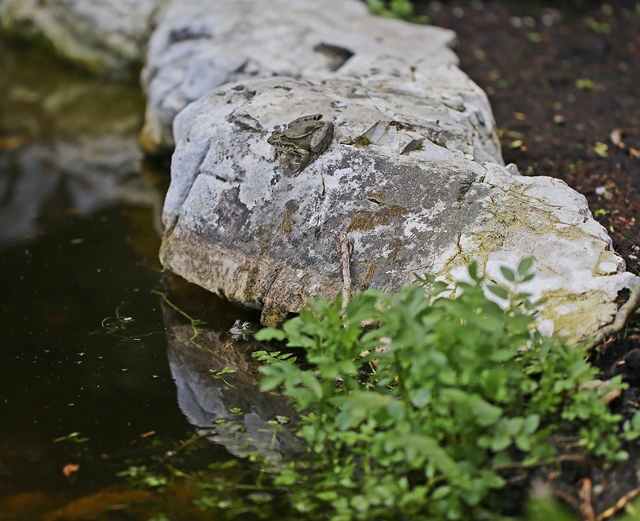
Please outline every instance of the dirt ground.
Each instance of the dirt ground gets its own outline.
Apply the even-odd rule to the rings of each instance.
[[[505,163],[516,163],[523,175],[544,175],[562,179],[585,196],[595,217],[609,231],[615,250],[624,257],[629,271],[640,273],[640,239],[637,219],[640,206],[640,3],[634,0],[584,1],[582,10],[566,6],[571,2],[530,2],[501,0],[476,2],[424,2],[422,9],[434,25],[450,28],[457,32],[459,41],[457,49],[462,69],[488,93],[500,132]],[[630,447],[631,459],[626,463],[607,470],[597,461],[564,464],[562,475],[551,482],[555,495],[579,511],[584,519],[604,519],[621,510],[633,496],[640,493],[637,470],[640,466],[638,443]],[[640,319],[633,319],[625,332],[592,355],[593,362],[600,367],[604,378],[621,373],[631,387],[614,404],[615,409],[628,417],[640,408]]]

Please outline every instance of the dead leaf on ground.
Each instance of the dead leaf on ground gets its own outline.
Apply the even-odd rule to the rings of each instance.
[[[68,464],[63,467],[62,471],[65,476],[67,478],[79,470],[80,466],[81,465],[75,464]]]
[[[626,145],[625,144],[622,140],[622,137],[623,133],[621,129],[618,128],[613,130],[610,134],[610,139],[613,145],[619,148],[624,149]]]

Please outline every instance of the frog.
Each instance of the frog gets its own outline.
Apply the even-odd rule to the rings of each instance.
[[[250,322],[243,322],[239,319],[234,322],[233,326],[228,330],[234,340],[248,340],[250,335],[253,331],[252,327]]]
[[[284,131],[274,131],[266,141],[275,147],[277,152],[285,156],[288,163],[287,171],[292,174],[300,172],[314,159],[326,150],[333,139],[334,126],[332,122],[319,121],[323,118],[323,114],[314,114],[300,117],[289,123]]]

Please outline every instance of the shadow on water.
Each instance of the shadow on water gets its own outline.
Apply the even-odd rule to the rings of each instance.
[[[278,406],[257,398],[256,373],[250,367],[250,346],[235,354],[231,336],[226,332],[236,318],[252,318],[217,298],[169,277],[163,287],[161,268],[157,261],[159,214],[168,173],[141,167],[142,157],[136,141],[145,106],[137,85],[105,84],[66,69],[29,48],[0,47],[0,265],[0,519],[147,519],[168,507],[191,512],[190,497],[167,491],[160,509],[158,495],[128,489],[115,474],[134,462],[136,450],[163,452],[168,444],[191,437],[235,407],[247,410],[246,429],[262,429],[268,416],[277,414]],[[201,330],[197,342],[190,342],[190,325],[161,293],[178,285],[188,313],[216,322]],[[218,433],[209,458],[226,460],[253,442]],[[212,378],[209,369],[224,362],[237,365],[239,386],[228,388]]]

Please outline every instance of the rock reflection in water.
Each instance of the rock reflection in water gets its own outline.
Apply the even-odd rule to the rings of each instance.
[[[205,326],[197,325],[197,336],[194,337],[194,327],[178,312],[163,301],[162,308],[168,339],[168,355],[171,371],[176,384],[179,406],[191,424],[197,427],[198,433],[205,434],[210,430],[216,432],[209,439],[224,446],[230,453],[238,457],[244,457],[258,451],[262,457],[274,463],[281,461],[282,457],[291,457],[302,451],[302,443],[290,430],[290,425],[274,425],[272,421],[281,416],[294,420],[296,414],[283,397],[259,391],[260,375],[257,370],[258,363],[251,358],[251,353],[263,348],[254,341],[235,340],[226,329],[215,329]],[[210,371],[219,372],[226,369],[237,372],[222,375],[217,380]]]
[[[91,214],[107,206],[120,203],[147,207],[153,204],[153,191],[140,175],[141,152],[137,142],[137,135],[142,123],[144,104],[138,87],[134,84],[102,84],[98,80],[86,77],[30,49],[17,46],[4,48],[0,45],[0,63],[3,79],[0,83],[0,203],[0,246],[39,232],[39,225],[46,223],[52,202],[66,201],[69,212]]]

